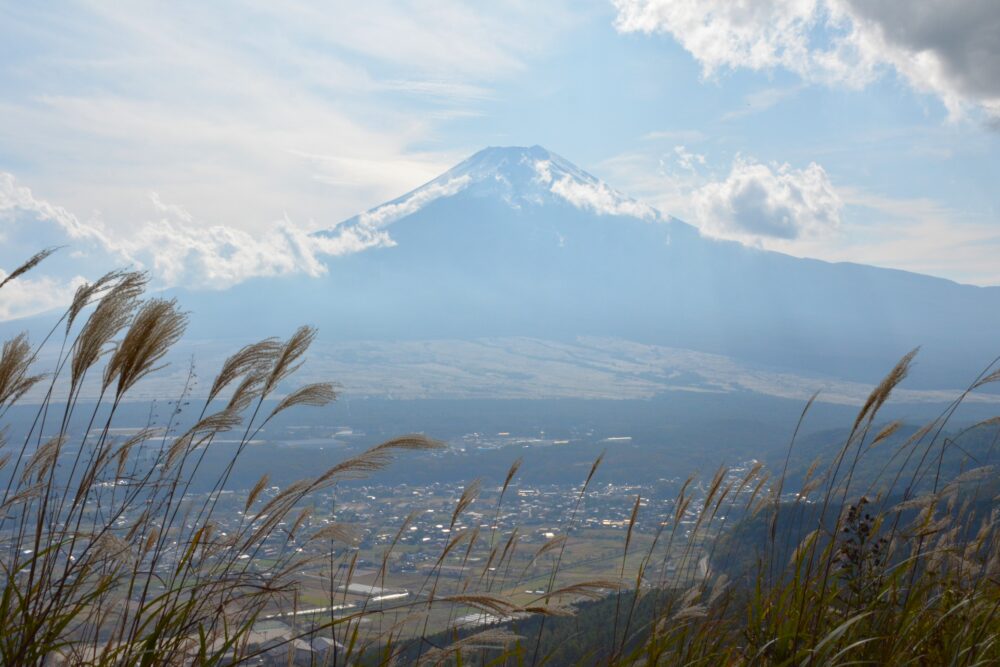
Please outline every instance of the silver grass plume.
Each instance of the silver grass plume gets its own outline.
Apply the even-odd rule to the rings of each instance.
[[[115,350],[106,368],[103,389],[107,389],[117,379],[116,398],[120,398],[142,378],[163,367],[156,365],[182,336],[187,324],[187,316],[178,310],[176,300],[151,299],[141,306],[125,336]]]
[[[3,279],[0,283],[0,289],[8,283],[24,274],[32,269],[56,251],[58,248],[48,248],[38,252],[18,267]]]

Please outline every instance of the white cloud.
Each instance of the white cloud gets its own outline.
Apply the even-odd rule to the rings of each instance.
[[[918,91],[938,95],[954,118],[973,105],[995,116],[1000,115],[1000,4],[993,0],[926,0],[917,4],[909,0],[748,0],[740,3],[727,0],[613,0],[618,12],[615,25],[622,32],[669,33],[700,62],[707,77],[724,68],[762,70],[784,68],[812,82],[860,87],[872,82],[884,69],[892,69]]]
[[[615,26],[623,32],[668,32],[702,64],[707,76],[722,68],[748,68],[757,70],[781,67],[803,74],[826,77],[832,80],[863,81],[869,74],[865,71],[851,71],[843,66],[844,54],[838,53],[838,43],[825,50],[815,47],[810,37],[811,31],[824,20],[821,14],[821,0],[751,0],[744,2],[731,2],[727,0],[614,0],[618,13]],[[834,23],[844,18],[840,12],[834,12],[825,20]]]
[[[512,0],[473,9],[456,0],[421,2],[310,3],[300,2],[203,3],[182,1],[168,5],[83,3],[58,9],[30,3],[2,9],[0,42],[8,46],[0,73],[0,155],[45,198],[85,215],[97,211],[109,232],[128,234],[148,208],[148,191],[155,190],[164,201],[181,202],[194,217],[261,234],[284,215],[317,229],[325,227],[429,180],[464,156],[464,149],[441,149],[437,139],[453,119],[475,116],[494,98],[494,89],[523,71],[573,24],[562,1],[539,6]]]
[[[401,218],[411,214],[437,199],[453,195],[465,188],[470,181],[470,176],[466,174],[440,183],[432,183],[397,201],[389,203],[358,215],[358,224],[364,228],[379,229]]]
[[[700,228],[705,232],[717,236],[751,241],[761,238],[795,239],[828,235],[840,225],[843,203],[820,165],[811,162],[805,169],[794,169],[788,164],[769,165],[737,157],[727,178],[722,181],[707,183],[691,194]]]
[[[82,220],[65,209],[38,198],[9,173],[0,172],[0,231],[9,243],[35,250],[40,245],[65,244],[73,247],[73,258],[82,260],[94,274],[115,266],[128,265],[148,269],[159,286],[184,286],[207,289],[224,289],[252,277],[300,273],[316,277],[326,272],[321,256],[337,256],[380,245],[392,245],[391,238],[373,224],[354,225],[340,229],[325,237],[312,236],[285,217],[257,233],[223,225],[205,225],[181,206],[163,202],[157,193],[150,194],[152,216],[135,225],[129,235],[109,234],[99,220]],[[19,281],[17,290],[5,291],[2,318],[10,317],[12,313],[38,312],[67,302],[81,277],[61,278],[47,275],[37,280]],[[36,306],[25,310],[32,301]]]
[[[0,291],[0,321],[22,318],[38,314],[54,308],[67,305],[78,287],[86,282],[82,276],[76,276],[67,281],[47,276],[36,278],[22,276],[6,284]],[[0,268],[0,283],[9,274]]]
[[[693,221],[693,213],[690,208],[690,195],[693,190],[706,182],[706,175],[682,169],[678,164],[675,151],[665,150],[637,151],[620,154],[602,162],[599,166],[602,174],[610,181],[621,184],[625,190],[662,212]]]
[[[560,197],[577,208],[594,212],[600,215],[629,216],[641,219],[656,219],[658,215],[657,211],[648,205],[625,196],[613,189],[603,182],[581,173],[576,174],[564,173],[557,178],[553,175],[551,162],[547,160],[538,160],[533,165],[539,182],[548,187],[550,192]]]
[[[696,171],[700,167],[706,166],[706,158],[704,155],[692,152],[682,145],[674,146],[674,152],[677,157],[677,162],[684,170],[692,172]]]
[[[660,210],[672,214],[699,227],[704,234],[732,239],[754,246],[797,256],[836,262],[854,262],[924,273],[978,285],[1000,285],[1000,267],[995,259],[1000,251],[1000,238],[993,218],[966,209],[950,207],[928,197],[891,197],[846,184],[832,183],[821,167],[813,170],[812,187],[804,176],[811,168],[796,169],[783,165],[763,164],[744,158],[728,165],[725,171],[717,174],[711,162],[697,174],[679,167],[674,151],[659,154],[644,152],[622,154],[601,164],[602,171]],[[757,200],[772,203],[757,207],[772,216],[792,199],[787,193],[797,190],[823,194],[801,198],[797,205],[812,201],[812,213],[807,205],[805,218],[813,223],[804,229],[776,229],[786,236],[753,234],[734,221],[736,206],[730,204],[741,185],[755,180],[767,196]],[[782,171],[788,183],[782,186]],[[699,205],[706,211],[705,221]]]

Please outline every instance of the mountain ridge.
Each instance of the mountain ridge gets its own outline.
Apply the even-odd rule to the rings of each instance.
[[[556,154],[537,146],[485,148],[419,188],[316,234],[317,242],[359,250],[330,258],[319,278],[302,275],[255,278],[221,292],[170,289],[192,313],[190,336],[206,340],[249,339],[286,334],[301,324],[315,324],[327,341],[467,340],[523,337],[567,343],[584,336],[723,355],[763,367],[854,381],[875,382],[907,351],[922,345],[913,388],[939,389],[963,386],[1000,351],[1000,288],[969,286],[930,276],[864,265],[799,258],[703,236],[695,227],[637,203]]]
[[[396,198],[360,213],[328,229],[314,232],[313,237],[340,240],[350,237],[372,240],[369,246],[391,245],[390,238],[384,231],[395,222],[416,212],[433,201],[462,193],[476,197],[496,197],[516,211],[524,207],[536,207],[561,202],[602,215],[625,215],[651,220],[660,220],[664,217],[655,209],[623,194],[561,156],[538,145],[527,147],[519,146],[487,147],[477,152],[435,178]]]

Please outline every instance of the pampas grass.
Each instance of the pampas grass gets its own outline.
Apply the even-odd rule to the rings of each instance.
[[[992,365],[938,418],[903,440],[900,421],[876,427],[879,413],[908,374],[917,350],[903,357],[870,394],[831,460],[810,465],[796,494],[785,491],[796,438],[814,398],[808,402],[794,431],[782,469],[773,474],[758,462],[739,475],[722,466],[701,486],[687,478],[666,512],[653,517],[638,495],[631,505],[620,550],[606,568],[611,576],[567,581],[565,558],[603,455],[592,462],[556,535],[526,554],[518,527],[500,529],[501,510],[522,464],[518,458],[501,480],[468,483],[448,514],[450,537],[430,564],[423,586],[412,598],[340,608],[359,567],[357,546],[369,528],[321,518],[311,499],[342,482],[380,472],[401,453],[437,451],[443,444],[420,433],[393,438],[274,492],[266,474],[247,492],[238,526],[223,533],[216,518],[218,500],[246,447],[276,416],[288,410],[325,405],[338,397],[333,383],[314,383],[287,391],[317,332],[301,327],[286,341],[268,338],[240,349],[222,363],[190,427],[148,424],[126,439],[113,437],[120,406],[144,379],[160,371],[188,321],[176,301],[143,297],[148,277],[136,272],[112,272],[79,289],[59,324],[35,347],[24,333],[4,342],[0,355],[0,416],[39,386],[43,396],[24,440],[7,444],[0,429],[0,468],[9,479],[0,504],[0,664],[68,664],[107,665],[248,664],[305,637],[336,640],[323,664],[392,664],[412,660],[422,664],[547,664],[543,632],[574,611],[577,600],[612,597],[611,644],[592,648],[603,664],[669,665],[1000,664],[1000,520],[989,491],[996,470],[984,459],[945,480],[943,460],[962,436],[944,437],[946,425],[966,395],[1000,379]],[[300,571],[320,572],[328,590],[328,612],[264,649],[251,641],[255,626],[266,617],[293,618],[300,609]],[[203,500],[192,501],[188,492],[210,449],[223,433],[239,436],[231,458]],[[414,517],[404,519],[375,562],[374,582],[385,589],[392,557]],[[497,493],[490,526],[463,527],[464,518],[488,490]],[[733,545],[731,520],[761,527],[759,544]],[[474,630],[459,625],[458,614],[470,611],[496,618],[496,626]],[[861,475],[872,452],[902,439],[874,474]],[[95,406],[84,408],[79,395],[91,375],[101,389]],[[6,277],[0,288],[33,269],[51,253],[42,251]],[[51,368],[36,370],[39,349],[48,344],[58,349]],[[739,572],[715,571],[735,551],[748,557]],[[276,549],[266,573],[251,567],[267,543]],[[536,637],[518,631],[519,621],[540,615]],[[431,637],[442,617],[450,635],[444,642]],[[541,578],[540,593],[523,596],[525,582]],[[180,398],[190,398],[191,377]]]

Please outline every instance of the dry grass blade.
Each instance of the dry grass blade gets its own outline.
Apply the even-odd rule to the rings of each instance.
[[[462,542],[467,539],[472,535],[471,531],[463,530],[454,535],[445,546],[438,558],[435,564],[436,567],[441,565],[446,559],[449,554]]]
[[[451,517],[450,528],[454,528],[460,515],[471,506],[479,494],[481,486],[480,480],[473,480],[464,490],[458,501]]]
[[[675,524],[679,523],[685,512],[690,501],[690,496],[687,495],[687,490],[694,480],[694,476],[689,476],[684,481],[679,491],[675,502],[674,521]]]
[[[750,468],[739,484],[735,491],[737,495],[741,493],[760,472],[763,468],[764,464],[757,460]]]
[[[192,446],[200,446],[206,443],[214,436],[220,433],[232,430],[242,423],[242,417],[228,408],[203,418],[188,431],[176,439],[168,451],[166,462],[168,468],[172,467],[184,452]]]
[[[592,479],[603,461],[606,452],[602,452],[595,460],[592,465],[589,471],[585,482],[583,488],[586,489],[589,485]]]
[[[77,288],[72,301],[67,311],[66,333],[71,330],[72,326],[83,309],[91,303],[100,295],[111,289],[128,275],[125,271],[111,271],[92,283],[87,283]]]
[[[158,541],[160,534],[159,530],[156,526],[152,526],[149,532],[146,536],[143,542],[142,555],[144,555],[150,552]]]
[[[903,422],[900,420],[895,420],[880,430],[872,442],[869,448],[872,448],[879,444],[893,435],[903,426]]]
[[[246,375],[233,392],[227,405],[227,409],[237,412],[241,412],[249,406],[255,398],[259,396],[266,378],[266,372],[254,370]]]
[[[518,457],[512,464],[508,471],[501,489],[501,496],[503,496],[523,463],[523,457]]]
[[[400,450],[431,450],[444,448],[444,443],[421,434],[410,434],[388,440],[374,447],[371,451],[381,451],[397,449]]]
[[[537,605],[524,607],[525,612],[531,614],[535,614],[543,616],[560,617],[570,617],[574,615],[575,610],[571,605],[563,604],[549,604],[547,605]]]
[[[343,523],[331,523],[315,532],[310,538],[310,541],[335,541],[350,545],[355,545],[359,543],[361,539],[360,531],[354,526]]]
[[[337,395],[332,383],[315,383],[303,387],[284,397],[269,415],[269,419],[290,408],[301,405],[317,407],[325,406],[336,399]]]
[[[352,457],[333,466],[316,479],[316,487],[332,484],[339,480],[363,478],[367,474],[383,469],[392,461],[392,457],[384,451],[372,449]]]
[[[103,388],[106,389],[117,379],[116,397],[120,398],[143,377],[158,369],[156,365],[183,334],[187,321],[187,316],[178,310],[176,300],[152,299],[141,306],[124,338],[115,351],[106,369]]]
[[[117,476],[120,477],[123,473],[131,451],[138,445],[147,441],[155,437],[164,435],[163,429],[150,427],[142,429],[127,439],[119,448],[116,453],[118,460]]]
[[[333,483],[340,479],[355,479],[382,469],[393,461],[393,450],[429,450],[443,448],[443,443],[419,434],[414,434],[395,438],[384,442],[356,456],[334,465],[316,480],[316,488]]]
[[[307,519],[313,514],[313,510],[310,506],[300,511],[288,532],[290,536],[294,537]]]
[[[441,602],[465,605],[504,618],[509,618],[519,613],[523,613],[523,609],[514,603],[496,596],[483,594],[470,594],[464,595],[460,594],[437,598]]]
[[[465,650],[501,649],[524,638],[505,629],[488,629],[460,639],[445,647],[435,648],[423,655],[417,665],[439,665],[445,663]]]
[[[706,605],[698,603],[683,607],[676,612],[671,619],[678,621],[689,619],[704,618],[708,615],[708,609]]]
[[[133,553],[130,545],[112,533],[108,532],[104,532],[93,540],[93,557],[96,559],[107,559],[115,561],[121,564],[128,565],[134,563],[136,558]]]
[[[746,507],[750,512],[751,516],[756,516],[770,501],[768,492],[762,493],[765,489],[770,477],[769,473],[765,473],[759,480],[747,502]]]
[[[718,491],[728,471],[728,469],[724,466],[720,466],[717,470],[711,482],[703,504],[706,508],[711,504],[713,499]]]
[[[639,510],[641,503],[641,496],[637,495],[630,517],[624,549],[624,553],[627,555],[632,538],[634,528],[636,523]]]
[[[524,638],[520,635],[516,634],[507,629],[501,628],[489,629],[466,637],[452,644],[449,648],[464,646],[474,646],[479,647],[486,644],[497,646],[502,646],[506,644],[518,641]]]
[[[608,591],[615,591],[620,590],[623,586],[621,582],[617,580],[605,579],[599,579],[579,582],[559,588],[557,588],[535,599],[540,600],[550,598],[568,596],[574,596],[585,597],[593,599],[599,599],[605,596]]]
[[[191,449],[194,443],[195,433],[188,432],[175,439],[171,446],[168,450],[165,465],[168,468],[172,468],[177,461],[180,460],[183,454]],[[199,445],[207,440],[207,438],[198,442]]]
[[[57,247],[51,247],[38,252],[10,273],[0,283],[0,289],[8,283],[36,267],[39,263],[43,261],[57,250]]]
[[[519,538],[519,531],[516,526],[511,532],[506,542],[497,565],[499,570],[499,567],[509,555],[512,557],[517,545]]]
[[[941,493],[929,493],[924,495],[901,502],[892,507],[892,511],[899,512],[915,509],[925,509],[941,500]]]
[[[26,334],[22,333],[9,340],[4,342],[0,356],[0,406],[14,403],[45,376],[28,374],[32,358],[31,348]]]
[[[190,430],[194,433],[208,434],[212,435],[229,431],[234,429],[242,423],[242,418],[240,414],[227,408],[203,418]]]
[[[306,326],[298,329],[280,349],[275,356],[275,360],[263,386],[262,395],[266,396],[276,389],[280,382],[296,371],[301,364],[300,360],[316,337],[316,329]]]
[[[993,477],[995,467],[991,465],[987,465],[972,469],[960,474],[951,480],[945,487],[942,492],[946,494],[964,484],[978,482]]]
[[[908,375],[910,366],[920,348],[915,348],[900,359],[894,367],[871,393],[857,416],[851,431],[854,432],[866,417],[876,415],[895,387]]]
[[[148,277],[143,273],[131,272],[117,277],[116,282],[103,296],[94,310],[88,318],[74,344],[73,357],[70,364],[71,372],[71,389],[77,387],[83,376],[102,356],[110,342],[127,326],[138,303],[138,299],[145,287]],[[82,309],[85,304],[81,301],[77,306]]]
[[[240,377],[271,366],[275,361],[277,355],[281,348],[279,341],[275,338],[268,338],[246,346],[226,359],[209,392],[207,400],[209,403],[216,398],[222,390]]]
[[[12,495],[4,502],[0,506],[0,510],[4,511],[15,506],[29,502],[40,496],[45,487],[42,483],[36,483],[28,487],[23,486],[19,488],[18,492]],[[0,518],[6,518],[6,515],[0,515]]]
[[[727,574],[722,574],[715,579],[709,594],[708,601],[708,605],[711,606],[715,604],[729,588],[729,578]]]
[[[982,378],[972,385],[972,389],[976,389],[988,384],[1000,381],[1000,369],[997,369]]]
[[[269,480],[269,474],[264,474],[251,489],[245,502],[244,511],[248,510],[258,498],[260,494],[267,485]]]
[[[56,463],[61,446],[66,442],[66,436],[55,436],[42,444],[34,453],[25,467],[22,473],[22,482],[27,482],[33,475],[37,481],[43,479]]]
[[[789,565],[795,565],[803,555],[807,553],[812,549],[820,535],[819,529],[815,529],[806,534],[806,535],[793,551],[789,559]]]
[[[306,478],[295,481],[286,487],[273,498],[265,504],[258,514],[258,516],[271,514],[275,513],[275,509],[288,502],[295,503],[301,495],[308,491],[314,483],[312,479]],[[285,511],[290,508],[289,506]]]
[[[532,559],[533,562],[547,553],[557,549],[568,540],[567,535],[560,535],[547,540],[536,552],[536,553]]]

